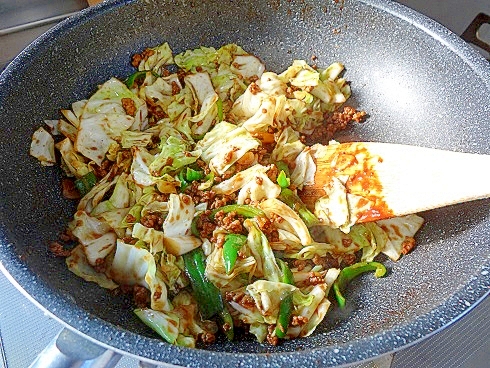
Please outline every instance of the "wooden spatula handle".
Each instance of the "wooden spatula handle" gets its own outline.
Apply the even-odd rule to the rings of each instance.
[[[378,175],[382,183],[385,200],[396,214],[407,214],[488,197],[490,196],[490,156],[433,149],[429,148],[377,143],[373,143],[368,146],[370,151],[383,157],[383,162],[377,166]]]
[[[354,142],[326,146],[314,145],[311,150],[316,166],[314,184],[306,185],[299,194],[310,209],[314,208],[317,200],[325,196],[334,183],[343,182],[346,192],[361,199],[350,211],[358,213],[357,221],[361,222],[390,217],[410,214],[463,202],[490,197],[490,155],[485,155],[447,151],[422,147],[394,144],[370,142]]]

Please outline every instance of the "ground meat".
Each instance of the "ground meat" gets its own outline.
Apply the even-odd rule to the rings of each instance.
[[[347,266],[356,263],[357,258],[355,254],[344,254],[342,257],[342,264]]]
[[[167,114],[163,109],[163,108],[150,98],[147,98],[146,100],[148,111],[148,117],[149,125],[151,126],[155,125],[159,121],[169,116]]]
[[[78,239],[70,232],[72,231],[67,230],[63,232],[62,232],[59,237],[60,240],[66,243],[71,241],[75,241]]]
[[[204,173],[206,175],[210,174],[211,171],[210,170],[207,164],[202,159],[198,159],[196,162],[196,163],[199,167]]]
[[[205,203],[211,203],[216,197],[216,193],[212,190],[210,190],[202,191],[198,189],[200,183],[196,181],[194,181],[186,188],[184,192],[192,198],[194,204]]]
[[[199,340],[205,344],[213,344],[215,341],[216,340],[215,335],[209,332],[206,332],[199,335]]]
[[[352,239],[344,238],[342,240],[342,245],[347,248],[351,246],[352,242]]]
[[[302,326],[306,324],[310,320],[306,317],[302,316],[293,316],[291,321],[291,325],[294,326]]]
[[[133,55],[131,61],[132,66],[136,67],[137,68],[141,62],[142,60],[146,60],[155,53],[155,51],[148,48],[141,52],[143,53]]]
[[[232,325],[227,322],[223,324],[222,327],[224,331],[225,332],[226,332],[230,331],[233,327]]]
[[[226,235],[224,233],[220,232],[216,233],[218,234],[213,234],[213,236],[211,238],[211,242],[214,243],[217,248],[222,248],[224,245],[226,239]]]
[[[286,90],[286,97],[289,98],[294,99],[294,92],[302,89],[300,87],[296,87],[291,85],[292,86],[288,86]]]
[[[170,195],[172,193],[159,193],[154,197],[155,201],[163,202],[167,202],[169,201]]]
[[[136,106],[134,100],[131,98],[122,98],[121,100],[122,106],[124,109],[127,115],[133,116],[134,117],[136,113]]]
[[[325,282],[324,278],[318,273],[314,272],[310,272],[308,276],[307,283],[309,285],[315,285],[320,284]]]
[[[150,306],[150,300],[151,294],[149,290],[144,287],[137,285],[120,285],[119,288],[113,290],[112,293],[115,296],[121,295],[121,294],[130,296],[132,304],[139,308],[144,308]]]
[[[297,259],[293,261],[293,264],[296,269],[297,268],[298,271],[302,271],[303,270],[309,265],[310,265],[310,261],[308,260],[301,260]]]
[[[135,223],[136,221],[136,217],[133,215],[128,213],[126,216],[126,222],[131,223]]]
[[[416,244],[415,239],[412,237],[406,237],[402,244],[402,248],[401,253],[405,255],[412,251]]]
[[[126,236],[122,238],[122,240],[124,243],[134,245],[139,240],[130,236]]]
[[[172,89],[172,94],[173,96],[178,94],[181,90],[181,89],[177,82],[176,81],[172,81],[171,83]]]
[[[211,203],[208,203],[210,209],[214,209],[222,207],[226,205],[231,204],[236,202],[236,197],[235,193],[230,195],[217,195]]]
[[[225,299],[229,302],[233,301],[233,302],[237,303],[243,307],[249,309],[253,309],[255,306],[255,302],[253,298],[247,294],[241,291],[227,291],[225,294]]]
[[[272,325],[269,325],[268,328],[268,333],[266,339],[268,343],[274,346],[278,345],[279,341],[279,339],[275,334],[275,330],[276,326]]]
[[[283,222],[284,220],[284,218],[283,218],[277,214],[275,213],[273,213],[270,218],[273,223],[277,223],[279,224]]]
[[[327,144],[334,136],[337,131],[344,130],[350,122],[355,122],[359,123],[363,121],[366,115],[365,111],[359,111],[353,108],[354,107],[345,106],[342,111],[338,111],[326,114],[324,124],[320,127],[316,128],[311,134],[305,137],[306,144],[310,145],[316,143]]]
[[[61,243],[57,241],[53,241],[55,242],[51,242],[49,246],[50,251],[56,256],[59,257],[68,257],[71,253],[71,251],[65,248],[65,246]]]
[[[226,213],[223,211],[218,211],[215,215],[214,221],[216,225],[226,230],[231,233],[238,234],[242,234],[246,232],[242,224],[244,220],[243,216],[238,215],[235,211],[233,211]]]
[[[257,223],[262,232],[265,234],[269,241],[270,242],[274,242],[279,241],[279,234],[272,220],[268,218],[263,216],[258,216],[260,217],[256,217]]]
[[[253,82],[249,85],[249,89],[251,93],[255,95],[256,94],[262,91],[259,85],[254,82]]]
[[[228,204],[236,203],[236,194],[225,195],[223,194],[217,194],[212,190],[207,190],[203,191],[198,189],[200,182],[194,181],[186,188],[185,193],[191,197],[194,204],[207,203],[209,209],[214,209],[222,207]]]
[[[210,216],[211,211],[207,210],[209,211],[205,211],[199,215],[198,215],[196,224],[201,238],[211,239],[213,235],[213,233],[217,226],[213,221],[209,219],[209,214]]]
[[[237,173],[237,171],[235,165],[232,165],[225,173],[220,176],[216,176],[214,177],[214,181],[215,183],[219,183],[232,177],[233,175]]]
[[[94,169],[94,175],[99,179],[100,179],[104,177],[110,172],[111,168],[112,168],[113,162],[108,160],[109,159],[104,159],[101,163],[101,165],[99,166],[95,166]]]
[[[116,289],[115,289],[112,291],[115,296],[121,295],[122,294],[126,295],[132,293],[133,287],[132,285],[118,285],[120,286]]]
[[[71,199],[80,199],[80,193],[77,188],[76,188],[73,180],[68,178],[63,178],[61,182],[62,190],[62,194],[64,198]]]
[[[267,171],[267,175],[271,181],[272,181],[275,183],[279,174],[279,170],[276,165],[271,165],[269,170]]]
[[[339,266],[338,260],[331,255],[327,253],[325,257],[320,257],[320,256],[316,254],[313,259],[313,263],[316,265],[321,265],[325,270],[331,268],[338,268]]]
[[[164,220],[161,214],[157,213],[149,213],[143,216],[142,216],[140,221],[142,225],[149,228],[153,228],[157,230],[162,230],[162,227]]]
[[[139,308],[143,308],[148,306],[150,302],[150,291],[144,287],[138,285],[134,285],[133,288],[133,300],[135,305]]]
[[[256,149],[251,151],[252,152],[256,155],[257,161],[260,165],[267,166],[271,164],[270,154],[272,151],[268,148],[272,146],[270,145],[262,145],[262,146]]]
[[[93,267],[96,272],[101,273],[105,273],[106,269],[106,263],[104,258],[98,258],[97,260],[96,258],[95,264]]]

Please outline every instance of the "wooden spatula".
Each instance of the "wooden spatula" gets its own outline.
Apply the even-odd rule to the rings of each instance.
[[[310,209],[314,209],[316,200],[325,196],[327,191],[337,182],[341,182],[348,193],[361,200],[356,202],[357,208],[357,222],[363,222],[410,214],[463,202],[490,197],[490,155],[484,155],[456,152],[413,146],[383,143],[356,142],[352,143],[333,144],[326,146],[314,145],[311,150],[311,155],[316,164],[316,171],[313,184],[307,185],[298,193],[300,197]]]

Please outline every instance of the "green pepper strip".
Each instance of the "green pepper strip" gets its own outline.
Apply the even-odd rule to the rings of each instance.
[[[293,293],[289,293],[283,297],[280,303],[279,309],[279,313],[276,326],[275,333],[277,337],[282,338],[286,337],[293,309]],[[294,277],[291,271],[286,263],[280,259],[277,259],[277,262],[282,272],[283,276],[281,281],[290,285],[294,285]]]
[[[185,191],[190,184],[186,179],[186,174],[185,176],[184,170],[181,170],[178,175],[178,179],[180,182],[180,191],[183,192]]]
[[[222,323],[222,327],[224,332],[226,336],[229,341],[232,341],[234,337],[234,326],[233,319],[227,307],[225,305],[220,313],[220,318]]]
[[[223,245],[223,257],[225,269],[227,274],[231,274],[230,273],[234,266],[238,257],[238,253],[240,249],[247,241],[247,237],[243,235],[237,234],[227,234],[225,237],[225,241]]]
[[[198,223],[199,219],[203,212],[204,211],[200,211],[196,213],[191,223],[191,233],[195,236],[199,238],[201,237],[198,227]]]
[[[135,82],[139,79],[145,77],[148,72],[151,72],[157,79],[159,76],[156,72],[147,70],[142,70],[144,71],[137,71],[129,76],[126,80],[125,83],[128,88],[132,88]]]
[[[223,111],[223,102],[219,97],[217,101],[216,100],[217,112],[218,122],[224,121],[223,120],[223,116],[224,118]]]
[[[375,271],[375,277],[378,278],[383,277],[386,273],[386,267],[382,264],[378,262],[359,262],[347,267],[346,267],[341,270],[339,275],[334,283],[333,287],[333,291],[336,299],[341,309],[345,307],[346,301],[341,292],[347,287],[348,283],[361,274],[366,272]]]
[[[195,170],[191,168],[187,167],[186,170],[186,175],[185,177],[188,182],[199,180],[200,180],[205,177],[204,173],[201,171]]]
[[[281,193],[278,198],[291,208],[296,211],[308,227],[316,226],[319,222],[318,218],[312,213],[295,193],[291,190],[287,188],[282,188]]]
[[[197,248],[183,255],[186,274],[190,280],[194,295],[199,304],[199,308],[203,319],[209,319],[223,309],[222,299],[218,288],[207,279],[205,275],[205,255],[201,248]]]
[[[251,218],[261,216],[265,216],[265,213],[261,210],[255,207],[248,205],[240,205],[237,204],[233,205],[227,205],[213,210],[209,216],[209,220],[214,220],[216,214],[220,211],[227,213],[235,211],[239,215],[243,216],[247,218]],[[199,215],[196,215],[193,219],[191,226],[191,230],[193,235],[200,237],[200,235],[197,224],[199,219]]]
[[[283,189],[288,187],[290,184],[290,177],[289,179],[284,171],[285,170],[281,170],[277,178],[277,182],[279,186]]]
[[[234,205],[227,205],[216,209],[212,211],[210,215],[210,219],[214,220],[215,215],[220,211],[227,213],[231,212],[235,212],[239,215],[250,218],[261,216],[265,216],[265,213],[261,210],[255,207],[248,205],[242,205],[236,204]]]
[[[95,174],[91,171],[74,182],[75,187],[77,188],[83,198],[95,185],[97,181]]]
[[[225,333],[229,339],[233,339],[233,322],[232,318],[224,304],[219,289],[205,277],[205,256],[203,251],[201,248],[197,248],[183,255],[186,275],[187,275],[190,281],[194,297],[198,303],[202,319],[208,319],[217,314],[219,315],[225,327],[224,328]]]
[[[183,192],[185,191],[192,181],[200,180],[200,179],[204,178],[204,173],[201,171],[195,170],[189,167],[187,167],[182,169],[179,173],[177,177],[180,182],[180,191]]]

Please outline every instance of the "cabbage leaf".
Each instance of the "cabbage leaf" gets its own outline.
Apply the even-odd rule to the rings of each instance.
[[[249,151],[254,149],[260,146],[260,142],[256,139],[243,127],[238,127],[233,124],[225,122],[220,122],[211,130],[196,145],[196,150],[202,151],[201,159],[206,162],[214,173],[221,175],[237,161]]]
[[[44,128],[40,127],[33,134],[30,149],[30,155],[38,159],[40,163],[44,166],[53,166],[56,162],[54,150],[55,146],[54,140],[50,133],[47,132]]]

